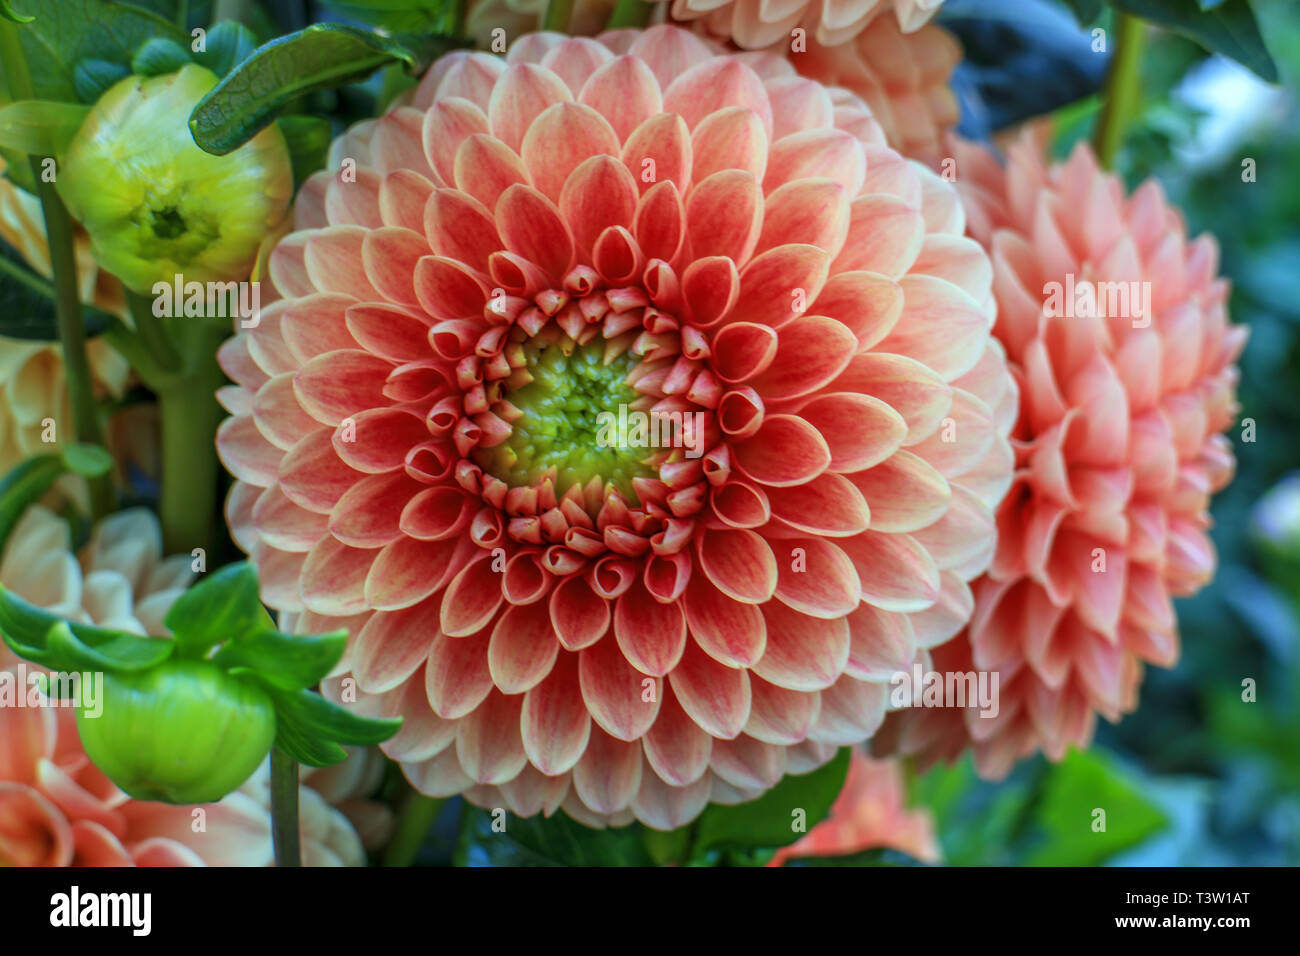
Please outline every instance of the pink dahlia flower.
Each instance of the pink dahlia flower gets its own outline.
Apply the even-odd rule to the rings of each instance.
[[[932,814],[924,808],[910,809],[906,808],[906,787],[902,766],[897,759],[876,760],[856,748],[852,755],[847,779],[828,816],[797,842],[780,850],[769,865],[780,866],[791,859],[806,857],[828,857],[847,856],[874,849],[894,849],[922,862],[938,863],[942,858]]]
[[[1000,705],[997,717],[981,718],[977,709],[899,713],[875,743],[950,759],[971,743],[981,773],[998,778],[1018,760],[1042,748],[1053,760],[1090,741],[1098,712],[1112,722],[1134,708],[1144,662],[1171,667],[1180,652],[1172,598],[1192,594],[1211,578],[1217,558],[1207,534],[1209,497],[1229,481],[1235,467],[1230,442],[1222,433],[1236,418],[1237,360],[1247,329],[1227,323],[1228,282],[1217,275],[1218,247],[1210,235],[1189,240],[1184,221],[1152,179],[1127,197],[1118,177],[1101,171],[1087,145],[1078,145],[1066,163],[1048,166],[1032,137],[1024,136],[1009,150],[1005,169],[981,147],[958,141],[952,146],[971,233],[992,254],[999,315],[997,330],[1020,386],[1021,412],[1013,437],[1017,462],[1015,482],[998,512],[999,548],[988,574],[975,583],[976,608],[968,630],[933,655],[937,671],[987,670],[1000,673]]]
[[[506,59],[459,51],[435,63],[408,106],[354,128],[334,146],[332,168],[303,186],[294,231],[271,253],[270,275],[283,298],[220,352],[232,379],[218,448],[237,481],[227,505],[233,535],[259,565],[264,598],[307,631],[347,626],[355,637],[326,692],[407,720],[386,749],[419,790],[528,814],[564,807],[580,821],[680,826],[710,801],[740,802],[872,735],[884,716],[889,674],[958,631],[972,606],[967,584],[992,558],[995,506],[1010,482],[1015,387],[991,333],[991,271],[948,184],[889,149],[867,107],[853,95],[799,77],[781,57],[717,55],[689,31],[665,26],[599,41],[538,34],[520,39]],[[691,435],[609,434],[611,419],[691,423]]]
[[[123,793],[85,756],[72,707],[31,706],[26,679],[45,669],[24,663],[0,643],[0,683],[17,696],[0,707],[0,866],[268,865],[273,861],[266,765],[239,790],[213,805],[181,806],[135,800]],[[145,634],[163,635],[162,618],[193,579],[189,555],[162,559],[161,531],[153,514],[140,508],[118,513],[100,522],[79,558],[70,551],[70,525],[56,514],[38,505],[29,509],[12,531],[0,562],[0,583],[28,601],[75,620]],[[304,862],[310,865],[365,865],[365,846],[350,818],[367,838],[383,839],[389,825],[386,810],[362,798],[378,784],[373,753],[359,751],[338,766],[306,773],[299,798]]]
[[[937,25],[926,25],[911,33],[901,30],[894,17],[877,17],[853,40],[835,45],[823,45],[810,38],[805,51],[790,53],[791,61],[800,74],[826,84],[847,88],[864,99],[883,128],[889,144],[903,154],[937,168],[945,153],[943,140],[960,118],[959,106],[950,85],[952,73],[962,54],[960,45],[950,33]]]
[[[804,28],[809,38],[826,47],[845,43],[859,34],[869,23],[892,10],[893,17],[903,32],[910,33],[921,28],[938,12],[944,0],[786,0],[782,3],[763,0],[674,0],[670,9],[672,19],[681,22],[703,19],[704,29],[711,35],[723,40],[731,40],[742,48],[755,49],[778,44],[789,44],[795,28]]]

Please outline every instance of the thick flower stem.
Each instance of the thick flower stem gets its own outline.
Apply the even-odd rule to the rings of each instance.
[[[1116,47],[1108,71],[1104,92],[1105,102],[1094,133],[1094,148],[1102,167],[1111,168],[1126,128],[1132,117],[1140,95],[1140,75],[1139,66],[1145,39],[1145,25],[1141,19],[1127,14],[1119,14]]]
[[[171,319],[174,341],[185,358],[185,368],[157,383],[146,382],[158,393],[162,422],[162,476],[159,507],[166,553],[187,553],[198,547],[210,552],[216,543],[215,527],[219,469],[213,437],[225,414],[215,398],[215,392],[226,382],[214,355],[226,333],[222,327],[204,319]]]
[[[430,798],[413,790],[404,802],[399,814],[393,838],[384,852],[383,863],[384,867],[408,867],[412,865],[425,838],[446,800]]]
[[[655,5],[644,0],[618,0],[607,24],[607,29],[644,26],[649,20],[655,9]]]
[[[56,321],[63,353],[66,383],[73,412],[73,437],[76,441],[103,445],[103,431],[95,399],[86,348],[85,329],[79,293],[72,221],[53,183],[45,181],[43,158],[32,154],[29,158],[42,208],[53,274]],[[15,24],[0,19],[0,59],[4,60],[7,85],[13,99],[30,99],[34,92]],[[92,521],[112,511],[114,498],[111,473],[88,480]]]
[[[566,32],[576,0],[548,0],[542,24],[542,29],[551,31]]]
[[[271,750],[271,793],[272,833],[275,862],[278,867],[301,867],[301,860],[299,824],[299,764],[277,747]]]

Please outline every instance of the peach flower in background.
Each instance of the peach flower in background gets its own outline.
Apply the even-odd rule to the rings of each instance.
[[[790,59],[799,73],[829,85],[845,87],[865,100],[884,130],[889,146],[936,169],[946,153],[943,147],[944,136],[955,127],[960,117],[959,106],[950,85],[952,73],[962,54],[960,44],[949,32],[936,25],[927,25],[911,33],[902,32],[894,17],[878,17],[851,41],[828,47],[810,39],[804,52],[790,52]]]
[[[779,866],[795,858],[848,856],[872,849],[893,849],[925,863],[939,863],[942,857],[932,814],[927,809],[906,809],[906,787],[902,765],[897,759],[879,760],[854,749],[844,787],[831,808],[829,816],[795,843],[780,850],[768,865]]]
[[[675,21],[686,22],[702,18],[705,31],[710,35],[723,40],[730,40],[742,48],[753,49],[790,43],[792,31],[798,27],[805,28],[809,39],[825,46],[835,46],[851,40],[878,17],[891,16],[904,33],[910,33],[921,28],[938,12],[944,0],[783,0],[674,0],[670,8],[670,16]]]
[[[465,19],[465,34],[473,38],[481,49],[490,49],[495,38],[492,32],[499,28],[504,30],[507,45],[522,35],[540,30],[547,4],[546,0],[469,0]],[[572,35],[591,36],[603,31],[614,6],[614,0],[576,0],[565,32]]]
[[[1010,148],[1005,169],[984,148],[957,140],[952,147],[971,234],[991,252],[999,316],[997,330],[1021,387],[1021,414],[1015,433],[1017,479],[998,513],[999,544],[990,572],[975,584],[976,606],[969,630],[934,653],[935,669],[999,671],[1000,713],[982,720],[976,711],[914,711],[893,716],[875,745],[950,759],[970,743],[982,774],[1000,777],[1019,759],[1041,749],[1054,759],[1091,740],[1097,713],[1114,722],[1135,707],[1144,662],[1171,667],[1180,653],[1172,598],[1193,594],[1213,575],[1217,556],[1207,535],[1209,496],[1229,482],[1235,466],[1230,441],[1223,433],[1235,420],[1236,359],[1246,340],[1246,328],[1227,323],[1228,282],[1218,276],[1218,246],[1209,235],[1190,240],[1182,217],[1151,179],[1127,197],[1118,177],[1101,171],[1087,145],[1078,145],[1066,163],[1048,165],[1032,135]],[[1107,290],[1101,283],[1123,283],[1132,294],[1129,310],[1078,308],[1080,289]],[[1051,283],[1059,283],[1070,301],[1053,304]],[[1138,308],[1144,290],[1150,294],[1149,310]]]
[[[992,559],[995,508],[1012,478],[1008,435],[1018,399],[992,325],[991,271],[948,184],[893,151],[861,99],[797,76],[788,61],[771,55],[717,55],[690,31],[664,26],[588,40],[545,34],[522,38],[506,58],[457,51],[434,64],[407,106],[355,127],[332,148],[331,169],[355,159],[356,178],[319,173],[302,188],[295,226],[270,257],[270,275],[283,298],[219,354],[232,380],[218,450],[237,480],[226,507],[233,535],[258,565],[265,599],[302,633],[348,627],[354,640],[325,692],[407,722],[385,749],[420,791],[529,815],[561,808],[592,826],[638,819],[657,829],[682,825],[710,802],[739,803],[871,736],[884,717],[889,675],[957,633],[973,606],[967,583]],[[696,452],[601,442],[597,412],[697,414]]]
[[[266,765],[243,787],[218,803],[194,807],[135,800],[122,793],[89,761],[79,743],[74,710],[69,707],[1,707],[0,712],[0,865],[66,866],[163,865],[270,865],[273,860]],[[71,552],[68,522],[43,507],[33,506],[12,531],[0,564],[0,583],[24,599],[72,619],[144,634],[163,635],[162,619],[193,578],[188,555],[161,560],[161,531],[152,513],[140,508],[119,512],[101,521],[78,559]],[[363,797],[374,790],[380,770],[375,751],[358,751],[336,767],[305,772],[299,801],[305,865],[365,865],[365,847],[380,845],[390,830],[387,810]],[[0,643],[0,669],[19,677],[21,661]],[[368,839],[364,846],[348,816],[355,818]],[[26,674],[42,670],[29,662]]]

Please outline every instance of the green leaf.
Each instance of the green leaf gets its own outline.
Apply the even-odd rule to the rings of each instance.
[[[58,669],[65,671],[93,671],[138,672],[151,669],[170,658],[176,645],[170,638],[150,638],[119,631],[93,648],[77,637],[67,620],[59,620],[46,635],[45,645],[48,652],[60,663]]]
[[[326,4],[339,13],[363,23],[382,28],[391,33],[437,34],[447,35],[456,29],[457,13],[457,4],[443,0],[325,0]]]
[[[1222,54],[1242,64],[1267,81],[1277,83],[1279,78],[1277,68],[1263,41],[1250,0],[1225,0],[1212,9],[1203,9],[1184,0],[1110,0],[1113,6],[1192,39],[1210,52]]]
[[[494,818],[489,811],[468,807],[462,825],[463,844],[460,854],[464,865],[521,866],[652,866],[656,861],[647,851],[643,841],[650,831],[638,825],[596,830],[578,823],[561,811],[548,818],[540,816],[521,818],[511,815],[506,816],[504,833],[493,828]]]
[[[211,154],[224,155],[238,148],[270,123],[289,101],[307,92],[344,85],[368,77],[374,70],[391,62],[404,62],[412,71],[418,66],[414,54],[396,41],[342,24],[317,24],[264,45],[231,72],[197,104],[190,117],[190,128],[196,144]]]
[[[96,478],[108,473],[114,465],[114,459],[102,446],[86,443],[75,442],[65,445],[61,450],[61,460],[67,470],[84,478]]]
[[[80,60],[75,66],[73,74],[74,87],[78,98],[84,104],[93,104],[111,87],[131,74],[131,68],[110,61],[94,58]]]
[[[282,716],[313,738],[347,745],[362,746],[376,745],[388,739],[400,729],[402,722],[400,718],[383,719],[363,717],[327,700],[319,694],[305,689],[289,691],[277,686],[258,674],[275,703],[278,716]]]
[[[1033,826],[1039,844],[1023,861],[1028,865],[1075,866],[1097,866],[1167,826],[1165,815],[1144,797],[1135,784],[1112,759],[1099,750],[1085,752],[1073,751],[1049,773],[1036,803]],[[1097,810],[1105,811],[1104,830],[1096,830]]]
[[[84,121],[91,108],[83,104],[40,100],[23,100],[10,103],[0,108],[0,146],[36,156],[57,156],[61,154]]]
[[[273,624],[261,601],[256,569],[248,561],[225,566],[186,591],[170,608],[164,622],[175,637],[181,657],[200,657],[214,646],[225,641],[271,628]]]
[[[175,41],[164,37],[152,37],[143,44],[132,59],[131,71],[139,76],[150,77],[165,75],[176,72],[193,61],[188,49]]]
[[[329,634],[310,636],[287,635],[272,629],[240,636],[234,636],[218,650],[212,661],[226,668],[247,668],[255,671],[263,678],[287,690],[296,690],[315,686],[326,676],[342,656],[347,640],[347,630],[340,630]]]
[[[197,54],[195,59],[219,77],[223,77],[252,54],[257,46],[256,36],[243,24],[230,21],[223,21],[212,28],[206,35],[205,50]]]
[[[338,763],[347,758],[346,750],[334,743],[315,739],[291,718],[286,718],[277,711],[277,722],[276,745],[298,763],[312,767],[327,767]]]
[[[8,472],[0,482],[0,554],[2,554],[9,535],[29,506],[40,499],[64,470],[64,464],[58,456],[49,454],[27,459]]]
[[[1080,26],[1088,26],[1094,23],[1100,15],[1102,8],[1102,0],[1062,0],[1071,10]]]
[[[74,75],[76,65],[82,60],[97,59],[129,67],[135,51],[152,37],[165,37],[184,44],[188,38],[172,22],[148,10],[109,0],[24,0],[25,7],[37,18],[19,32],[37,99],[74,101],[78,99]]]
[[[773,788],[756,800],[734,806],[712,805],[706,808],[697,821],[693,855],[697,857],[715,848],[774,848],[792,843],[804,833],[794,831],[795,813],[802,809],[804,822],[809,830],[827,816],[846,779],[850,756],[850,748],[842,748],[827,765],[806,774],[786,776]]]
[[[0,336],[31,341],[58,343],[59,337],[53,302],[54,293],[49,281],[33,272],[14,250],[5,245],[0,245],[0,275],[5,279],[0,284]],[[100,334],[117,320],[97,308],[84,305],[83,314],[87,337]],[[17,166],[9,166],[7,173],[21,189],[25,179],[13,174],[32,171],[26,154],[12,153]]]
[[[97,669],[126,670],[148,669],[142,663],[158,655],[158,663],[170,656],[173,646],[171,639],[145,638],[118,630],[67,621],[45,609],[33,605],[0,585],[0,635],[14,652],[27,659],[58,670],[84,670],[84,654],[98,652]],[[51,638],[59,624],[64,624],[74,641],[70,642],[60,634],[55,644],[51,644]]]
[[[301,185],[311,174],[325,167],[332,133],[329,122],[323,118],[311,116],[292,115],[279,117],[275,122],[284,136],[290,155],[295,186]]]
[[[0,0],[0,15],[13,22],[25,24],[33,22],[34,17],[21,15],[12,8],[11,0]]]

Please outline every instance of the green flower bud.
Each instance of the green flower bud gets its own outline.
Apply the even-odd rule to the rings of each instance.
[[[105,674],[101,713],[96,718],[85,708],[78,712],[78,728],[86,754],[116,785],[133,798],[183,804],[214,802],[236,789],[250,777],[270,751],[276,734],[275,710],[269,696],[256,685],[233,677],[211,662],[173,660],[145,672]]]
[[[187,65],[175,73],[151,78],[128,77],[110,88],[93,108],[70,144],[58,174],[57,187],[72,215],[87,230],[97,262],[136,292],[147,293],[158,281],[172,282],[179,273],[187,282],[234,281],[248,278],[264,236],[283,220],[293,189],[290,158],[282,132],[273,124],[237,150],[222,157],[206,153],[194,143],[187,123],[193,107],[218,81],[214,74],[198,65]]]

